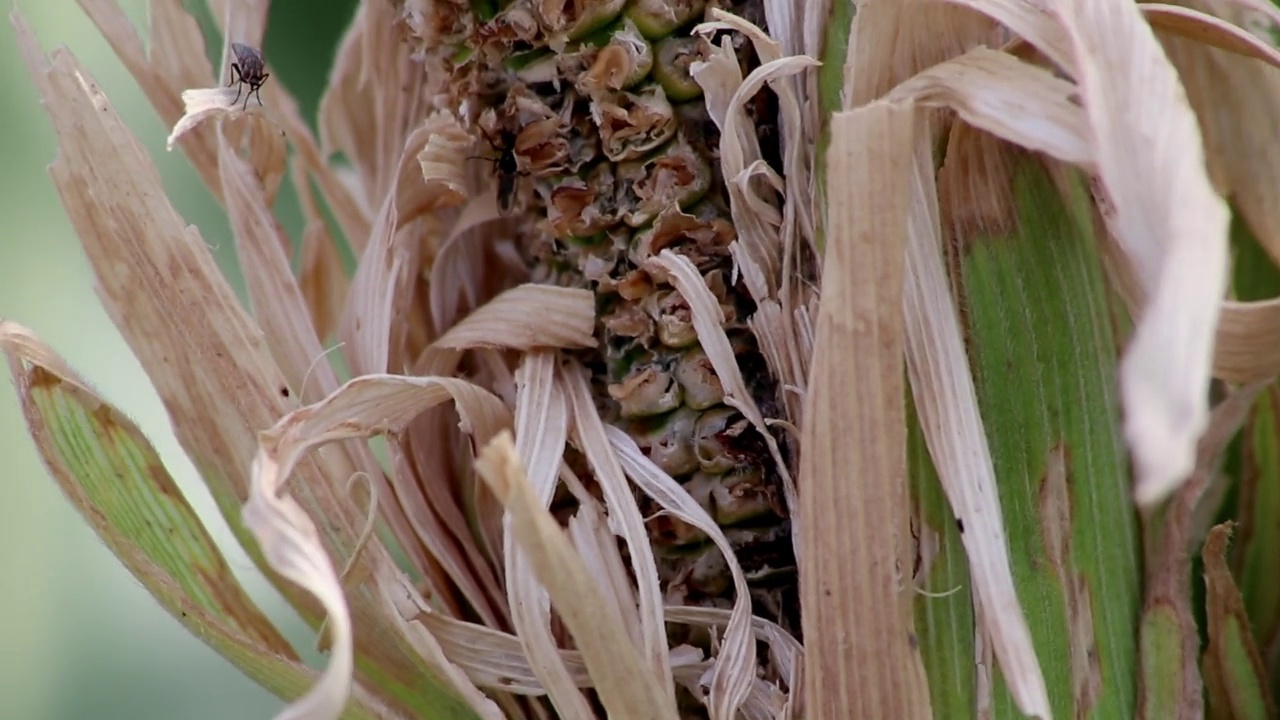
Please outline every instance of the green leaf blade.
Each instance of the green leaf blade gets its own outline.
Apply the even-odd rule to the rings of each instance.
[[[1126,454],[1120,437],[1115,390],[1117,348],[1109,321],[1109,302],[1083,184],[1074,173],[1018,151],[996,149],[990,143],[965,137],[948,151],[985,153],[986,158],[961,163],[950,190],[963,198],[956,206],[982,209],[956,226],[959,280],[977,389],[998,480],[1015,579],[1051,695],[1055,717],[1134,717],[1141,571],[1137,518],[1130,497]],[[1006,692],[996,693],[997,716],[1018,717]]]
[[[242,588],[221,552],[138,426],[90,390],[58,357],[16,324],[0,322],[0,349],[6,356],[27,424],[42,459],[63,492],[108,547],[163,608],[193,634],[260,685],[287,701],[301,696],[315,684],[318,673],[302,663],[290,645]],[[377,702],[358,691],[343,717],[349,720],[371,720],[390,716]]]

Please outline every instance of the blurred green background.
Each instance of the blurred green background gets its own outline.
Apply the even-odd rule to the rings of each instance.
[[[4,720],[121,719],[194,720],[270,718],[283,705],[185,632],[115,560],[49,479],[27,435],[11,384],[0,381],[0,479],[5,495],[0,504],[0,683],[0,717]],[[30,326],[115,404],[141,425],[198,511],[207,518],[215,538],[227,548],[231,536],[171,432],[161,405],[133,356],[97,302],[89,269],[46,170],[56,155],[54,136],[17,50],[12,27],[7,23],[0,34],[0,249],[0,316]],[[33,27],[46,54],[61,45],[70,49],[91,72],[160,168],[172,201],[188,222],[197,225],[240,291],[226,219],[180,152],[164,152],[167,131],[130,76],[77,4],[71,0],[20,0],[16,5]],[[337,43],[354,12],[355,0],[275,0],[263,51],[274,73],[270,82],[284,82],[292,91],[313,119]],[[237,547],[228,551],[229,561],[250,592],[309,660],[314,640]],[[211,60],[219,60],[221,43],[202,0],[184,3],[205,25]],[[296,201],[287,182],[282,191],[281,219],[295,239],[301,230]],[[118,0],[145,39],[149,35],[145,0]]]

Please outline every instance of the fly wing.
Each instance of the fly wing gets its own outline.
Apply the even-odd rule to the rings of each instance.
[[[263,59],[259,50],[243,44],[234,42],[230,45],[240,67],[240,72],[245,81],[250,84],[260,83],[264,67]]]

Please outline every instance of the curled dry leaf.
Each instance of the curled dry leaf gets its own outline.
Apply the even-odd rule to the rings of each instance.
[[[594,328],[595,312],[593,296],[589,290],[528,283],[518,286],[499,295],[477,309],[439,338],[432,346],[438,348],[462,349],[484,347],[529,350],[537,348],[586,348],[595,346]]]
[[[1247,58],[1259,60],[1280,69],[1280,51],[1239,27],[1193,7],[1185,7],[1160,3],[1142,3],[1139,7],[1153,29],[1170,33],[1195,42],[1204,48],[1213,47]],[[1240,109],[1248,109],[1250,105],[1243,105]]]
[[[805,120],[798,90],[803,79],[791,74],[791,70],[799,70],[820,64],[815,58],[816,52],[802,52],[793,47],[791,52],[785,51],[786,30],[777,26],[782,17],[769,18],[771,31],[767,33],[743,18],[718,8],[712,8],[709,15],[712,20],[694,29],[696,33],[721,28],[740,32],[749,39],[764,64],[752,73],[768,80],[770,88],[777,94],[779,101],[779,127],[785,151],[783,166],[786,202],[783,207],[782,241],[785,248],[803,238],[812,242],[815,236],[816,197],[807,203],[800,200],[810,196],[812,157],[806,143],[800,141]],[[789,15],[790,6],[786,3],[771,3],[769,7],[781,15]],[[773,69],[764,72],[763,67],[785,59],[784,70]],[[743,84],[758,88],[759,84],[750,77]],[[776,37],[784,38],[783,42],[776,41]],[[798,62],[805,67],[794,67]]]
[[[756,660],[755,646],[751,634],[751,614],[749,589],[741,568],[722,529],[700,504],[668,474],[651,461],[630,436],[615,427],[607,426],[606,432],[624,472],[647,495],[656,501],[663,510],[706,533],[722,554],[729,566],[735,590],[734,603],[711,677],[710,688],[712,718],[730,718],[750,692],[750,681],[754,676]],[[668,616],[675,609],[667,608]]]
[[[399,153],[392,182],[386,193],[350,289],[340,329],[348,362],[355,374],[386,372],[390,369],[402,369],[407,365],[405,340],[408,324],[394,322],[395,318],[407,316],[413,311],[414,288],[423,253],[438,245],[443,234],[435,212],[460,206],[466,201],[464,177],[458,169],[464,160],[458,149],[467,135],[451,112],[441,111],[428,116],[408,137]],[[431,176],[422,174],[430,168]]]
[[[183,90],[184,113],[174,125],[166,142],[167,149],[171,150],[183,136],[207,120],[229,116],[234,117],[244,114],[262,115],[260,107],[251,101],[248,106],[242,106],[240,101],[236,101],[237,94],[234,88],[217,87]]]
[[[408,423],[429,407],[453,401],[466,430],[481,442],[512,423],[510,413],[505,404],[486,390],[456,378],[415,378],[387,375],[369,375],[349,381],[324,400],[292,412],[261,434],[261,446],[254,461],[252,492],[244,514],[264,548],[274,547],[273,567],[280,566],[296,582],[323,596],[330,615],[333,648],[330,668],[350,660],[350,619],[337,617],[337,612],[345,612],[337,576],[316,536],[313,522],[290,497],[277,494],[309,451],[333,441],[402,433]],[[344,695],[351,668],[346,665],[346,679],[335,672],[325,674],[325,692],[314,696],[312,709],[327,708]],[[454,679],[454,691],[483,707],[486,703],[475,688],[462,684],[451,667],[438,667],[437,676]],[[329,596],[337,587],[338,597]]]
[[[524,548],[536,574],[550,595],[581,651],[596,684],[602,703],[612,719],[673,719],[677,717],[673,701],[653,675],[645,669],[642,660],[631,645],[621,618],[611,604],[604,602],[599,590],[559,525],[541,506],[522,468],[509,432],[502,432],[484,447],[476,461],[477,470],[510,514],[510,531]]]
[[[885,98],[889,101],[910,100],[925,106],[943,106],[954,110],[967,123],[1022,146],[1086,168],[1093,166],[1093,155],[1087,118],[1075,99],[1076,91],[1074,84],[1058,78],[1045,69],[1021,61],[1008,54],[984,48],[976,48],[960,56],[927,69],[898,85]]]
[[[508,598],[514,627],[532,666],[558,713],[567,720],[591,718],[592,712],[584,696],[578,692],[567,669],[561,661],[550,626],[550,609],[547,589],[539,585],[535,568],[538,562],[513,532],[514,512],[503,514],[503,556]],[[555,490],[568,432],[568,416],[563,393],[554,381],[554,358],[545,351],[525,355],[516,373],[517,394],[515,423],[517,434],[516,456],[519,464],[533,470],[526,480],[537,505],[533,510],[545,512],[549,507]]]
[[[1131,264],[1147,299],[1120,367],[1125,436],[1131,448],[1135,471],[1135,498],[1146,506],[1168,496],[1194,469],[1195,445],[1208,420],[1207,394],[1218,315],[1227,280],[1227,206],[1209,183],[1200,128],[1175,71],[1135,5],[1116,5],[1096,0],[1072,0],[1061,8],[1061,19],[1072,44],[1076,75],[1093,135],[1098,174],[1111,210],[1104,218]]]
[[[340,715],[350,693],[354,666],[354,646],[351,619],[343,589],[313,522],[302,507],[290,497],[278,495],[287,474],[276,473],[272,459],[260,457],[255,460],[252,470],[254,480],[244,510],[244,523],[256,536],[265,556],[273,569],[317,598],[326,611],[330,642],[328,665],[318,681],[308,692],[278,715],[276,720],[334,720]]]

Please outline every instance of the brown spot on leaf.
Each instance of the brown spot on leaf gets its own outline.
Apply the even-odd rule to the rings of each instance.
[[[1045,460],[1046,468],[1040,485],[1039,508],[1040,524],[1047,562],[1058,581],[1068,625],[1071,678],[1075,709],[1078,717],[1087,717],[1101,694],[1101,670],[1097,654],[1090,589],[1086,577],[1075,569],[1071,551],[1072,505],[1070,490],[1070,454],[1064,443],[1060,442],[1051,447]]]

